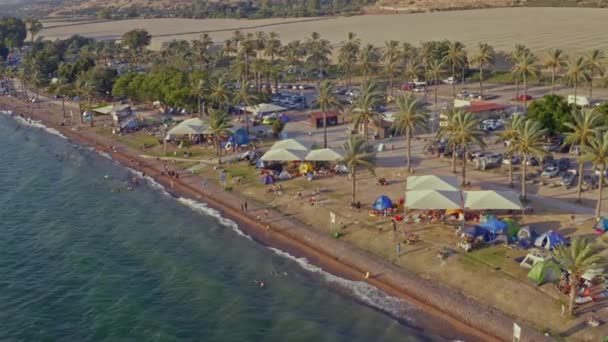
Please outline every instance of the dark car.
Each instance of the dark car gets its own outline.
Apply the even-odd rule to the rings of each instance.
[[[570,169],[570,160],[567,158],[562,158],[557,161],[557,166],[560,171],[566,171],[569,167]]]
[[[526,164],[531,166],[536,167],[540,166],[540,162],[539,162],[538,158],[534,157],[530,157],[527,161]]]
[[[575,173],[576,172],[565,172],[561,177],[561,182],[564,186],[568,187],[573,185],[577,177]]]
[[[554,159],[551,155],[549,155],[544,157],[543,157],[542,161],[542,165],[545,166],[555,165],[556,163]]]

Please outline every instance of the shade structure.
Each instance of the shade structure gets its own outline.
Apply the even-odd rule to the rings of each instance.
[[[393,205],[392,201],[387,197],[387,196],[383,195],[377,198],[372,206],[373,209],[378,210],[385,210],[392,207]]]
[[[197,135],[202,134],[208,127],[208,125],[198,118],[193,118],[182,121],[170,130],[166,133],[170,136]]]
[[[310,161],[335,161],[339,160],[343,157],[342,156],[333,150],[329,148],[325,148],[321,149],[315,150],[310,151],[306,157],[305,156],[305,160]]]
[[[262,115],[285,111],[287,110],[287,108],[272,104],[266,103],[262,103],[254,106],[249,106],[245,108],[246,111],[251,113],[255,115]]]
[[[406,192],[406,202],[405,206],[409,209],[422,209],[426,210],[437,209],[454,209],[462,207],[462,203],[461,192],[457,191],[448,191],[426,190],[415,190]]]
[[[406,190],[425,190],[448,191],[459,191],[459,184],[457,176],[445,176],[427,175],[422,176],[411,176],[407,177],[407,183]]]
[[[465,209],[478,210],[521,210],[522,207],[521,202],[517,194],[511,191],[463,191],[464,207]]]
[[[289,149],[271,149],[263,155],[260,159],[263,161],[277,161],[281,162],[294,161],[303,161],[306,155],[306,151],[293,150]]]
[[[276,141],[270,149],[272,150],[279,149],[284,149],[297,150],[304,151],[308,152],[309,149],[302,143],[294,139],[287,139],[285,140]]]

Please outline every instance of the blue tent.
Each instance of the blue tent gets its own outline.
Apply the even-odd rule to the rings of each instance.
[[[604,232],[608,231],[608,217],[602,217],[594,226],[595,229],[603,233]]]
[[[261,178],[262,183],[266,185],[275,183],[274,182],[274,178],[269,174],[264,174]]]
[[[279,119],[282,123],[286,123],[289,122],[289,117],[287,115],[283,114],[282,113],[279,117]]]
[[[377,198],[372,206],[373,209],[378,210],[385,210],[392,207],[393,205],[392,201],[387,197],[387,196],[383,195]]]
[[[237,145],[247,145],[250,141],[249,137],[245,129],[241,128],[237,130],[236,130],[232,136],[229,139],[230,142]]]
[[[550,250],[561,244],[568,244],[568,240],[561,235],[551,230],[547,232],[542,234],[535,240],[534,245],[537,247],[544,248]]]
[[[490,217],[487,221],[479,224],[478,227],[479,227],[493,234],[499,234],[503,232],[508,226],[508,224],[494,217]]]

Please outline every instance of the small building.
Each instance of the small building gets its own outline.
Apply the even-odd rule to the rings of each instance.
[[[479,119],[487,119],[491,117],[499,116],[509,109],[509,106],[507,105],[492,102],[482,101],[472,101],[455,99],[454,102],[454,107],[470,112],[477,115]],[[444,114],[440,114],[440,121],[445,121],[447,118]]]
[[[324,112],[315,112],[310,114],[310,119],[309,123],[312,127],[317,128],[322,128],[323,124]],[[326,115],[326,126],[334,126],[339,124],[339,111],[328,111]]]
[[[127,125],[136,121],[136,117],[129,104],[118,104],[114,105],[110,105],[93,109],[94,112],[105,115],[111,115],[113,124],[120,128],[123,128]]]

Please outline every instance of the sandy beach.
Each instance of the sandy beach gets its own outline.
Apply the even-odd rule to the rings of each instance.
[[[262,215],[265,205],[245,198],[234,192],[228,192],[196,175],[190,174],[183,170],[175,170],[180,174],[179,178],[167,176],[163,170],[166,163],[160,160],[144,159],[136,150],[97,134],[92,130],[85,127],[61,126],[61,108],[56,104],[45,104],[39,108],[32,104],[27,105],[11,97],[0,97],[0,104],[6,109],[13,110],[18,115],[30,116],[59,131],[75,143],[91,146],[99,152],[107,153],[120,164],[137,170],[153,178],[176,197],[184,197],[208,203],[212,207],[219,210],[224,216],[235,221],[241,225],[243,231],[260,243],[278,248],[299,257],[305,257],[312,263],[330,272],[352,280],[365,281],[391,295],[405,299],[430,314],[446,321],[470,340],[511,340],[514,320],[499,311],[468,298],[463,295],[429,280],[424,279],[411,272],[400,268],[349,244],[322,234],[273,210],[269,210],[269,216]],[[531,328],[524,327],[524,341],[536,341],[549,340]],[[248,201],[248,212],[244,212],[239,208],[242,201]],[[363,279],[366,272],[371,274],[370,279]],[[257,216],[264,216],[260,223]]]

